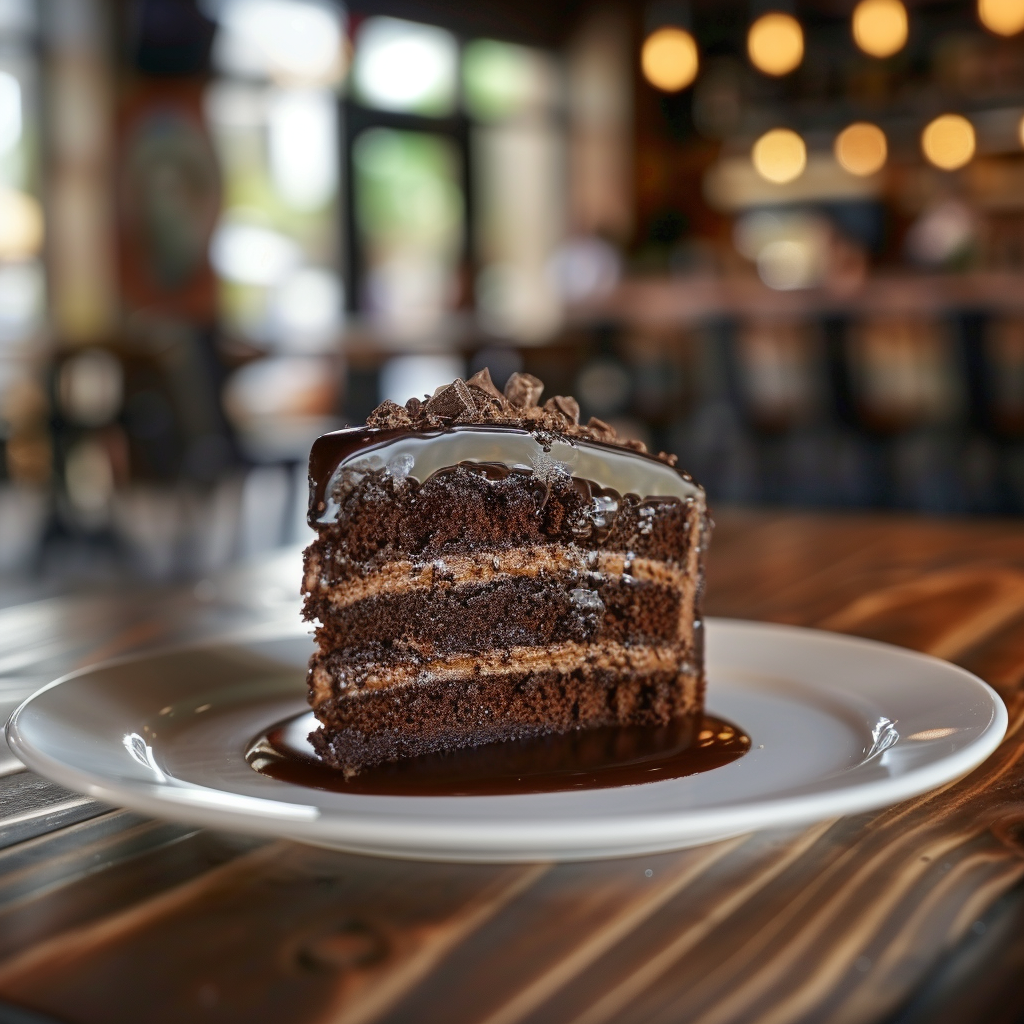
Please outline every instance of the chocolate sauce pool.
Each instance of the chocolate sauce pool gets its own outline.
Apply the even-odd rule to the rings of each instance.
[[[278,780],[317,789],[353,794],[403,796],[472,796],[524,794],[619,787],[687,776],[716,769],[742,757],[750,748],[750,739],[738,727],[721,719],[705,716],[698,726],[691,718],[664,727],[614,726],[487,745],[409,759],[368,769],[349,779],[340,771],[321,763],[306,738],[318,725],[311,711],[277,724],[252,742],[245,757],[254,770]]]

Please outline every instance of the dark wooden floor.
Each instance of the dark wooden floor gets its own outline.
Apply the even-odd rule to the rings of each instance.
[[[587,864],[483,866],[408,863],[359,857],[151,821],[68,794],[23,771],[0,776],[0,1000],[73,1024],[203,1021],[459,1024],[735,1024],[1016,1021],[1024,1014],[1024,691],[1024,524],[730,512],[719,515],[709,568],[708,613],[816,626],[882,639],[946,657],[978,673],[1000,691],[1010,710],[1010,732],[995,756],[966,779],[891,809],[794,830],[764,832],[681,853]],[[42,603],[46,607],[0,611],[0,701],[52,673],[122,651],[294,610],[260,597],[290,585],[291,564],[284,561],[222,590],[221,599],[201,608],[185,597]]]

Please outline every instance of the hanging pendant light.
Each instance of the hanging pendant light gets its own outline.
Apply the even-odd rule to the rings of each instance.
[[[804,53],[804,36],[802,26],[794,15],[782,10],[774,9],[761,14],[750,26],[747,37],[748,56],[755,67],[764,73],[776,77],[784,76],[797,68],[802,61]]]
[[[864,52],[873,57],[884,58],[894,55],[905,46],[908,36],[908,12],[901,0],[861,0],[853,12],[852,21],[852,33],[857,46]]]
[[[776,128],[765,133],[755,143],[751,152],[752,163],[757,173],[766,180],[775,184],[786,184],[799,178],[806,166],[807,158],[806,145],[802,137],[793,130],[785,128]]]
[[[858,122],[850,125],[839,134],[835,140],[834,151],[837,162],[848,172],[857,176],[867,176],[877,173],[885,164],[887,157],[887,141],[884,132],[876,125],[865,122]]]
[[[961,115],[953,114],[945,114],[936,118],[926,126],[921,137],[921,144],[925,157],[937,168],[948,171],[956,170],[966,165],[974,155],[976,142],[974,129],[970,121]]]
[[[697,44],[691,30],[690,12],[686,4],[675,2],[652,3],[647,9],[645,38],[641,51],[641,67],[645,78],[653,87],[668,93],[679,92],[692,84],[699,70],[699,53]]]
[[[985,28],[998,35],[1007,36],[1015,35],[1024,29],[1024,0],[978,0],[977,11],[979,19]]]

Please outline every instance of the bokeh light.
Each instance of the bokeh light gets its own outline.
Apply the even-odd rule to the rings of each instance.
[[[756,171],[765,179],[776,184],[785,184],[798,178],[805,169],[807,159],[806,146],[800,135],[789,129],[780,128],[770,130],[759,138],[753,147],[751,157]]]
[[[757,272],[763,283],[774,290],[785,291],[811,287],[820,284],[827,267],[827,256],[831,230],[828,218],[791,207],[749,212],[736,219],[733,240],[738,252],[756,264]]]
[[[457,89],[458,48],[454,36],[441,28],[388,17],[372,17],[364,21],[357,32],[353,76],[356,91],[362,102],[386,110],[440,116],[450,113],[455,105]]]
[[[901,50],[906,43],[908,35],[908,20],[906,8],[900,0],[861,0],[853,12],[852,29],[855,42],[860,49],[871,56],[879,58],[889,57]]]
[[[109,352],[102,349],[94,348],[68,358],[62,365],[57,378],[57,392],[61,409],[65,416],[76,424],[94,427],[112,421],[122,407],[124,385],[122,364]]]
[[[5,71],[0,71],[0,155],[10,152],[18,143],[22,135],[22,99],[20,83],[13,75]]]
[[[334,197],[338,183],[338,168],[335,156],[338,146],[336,95],[329,90],[288,89],[273,93],[267,99],[267,152],[272,181],[279,197],[295,210],[312,211],[324,208]]]
[[[257,77],[267,77],[293,85],[328,85],[338,81],[345,72],[344,18],[339,9],[310,0],[225,0],[216,8],[220,27],[214,46],[213,63],[223,71]]]
[[[874,124],[863,122],[858,122],[848,126],[836,138],[834,150],[837,161],[849,173],[859,176],[866,176],[876,173],[884,166],[887,156],[887,141],[884,132]]]
[[[967,164],[973,156],[975,149],[975,132],[970,122],[961,115],[947,114],[938,117],[929,123],[922,134],[921,141],[922,149],[926,157],[934,166],[947,171],[955,170]]]
[[[488,121],[496,121],[533,112],[542,112],[557,107],[560,87],[560,70],[552,55],[537,49],[491,39],[479,39],[469,42],[463,49],[462,72],[463,97],[468,110],[473,117]]]
[[[464,361],[457,355],[401,355],[389,359],[381,368],[379,385],[381,400],[389,400],[403,406],[410,397],[421,398],[434,392],[438,387],[449,384],[455,377],[463,377],[466,373]]]
[[[100,441],[88,438],[75,443],[68,452],[65,459],[65,481],[68,497],[72,506],[88,522],[95,524],[97,520],[106,510],[114,491],[114,476],[108,451]]]
[[[30,258],[40,253],[43,243],[44,223],[42,207],[35,197],[21,191],[0,186],[0,260],[21,260]]]
[[[802,61],[804,50],[803,30],[799,22],[791,15],[779,12],[770,12],[760,17],[750,26],[747,42],[748,52],[751,62],[766,75],[781,76],[793,71]]]
[[[983,25],[995,34],[1006,36],[1012,36],[1024,29],[1024,0],[978,0],[978,16]]]
[[[641,65],[645,77],[650,84],[665,92],[677,92],[689,86],[696,77],[699,65],[698,49],[695,40],[689,32],[677,27],[663,27],[653,32],[644,42],[641,55]]]
[[[219,275],[227,280],[242,284],[266,287],[277,284],[301,263],[301,251],[296,243],[282,233],[262,225],[224,218],[211,238],[210,251],[211,262]]]

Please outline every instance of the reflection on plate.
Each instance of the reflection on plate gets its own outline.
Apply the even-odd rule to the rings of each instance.
[[[768,827],[794,825],[885,806],[958,778],[985,759],[1002,738],[1007,720],[1005,708],[989,686],[957,666],[895,647],[817,631],[727,620],[707,622],[709,712],[741,725],[752,739],[750,753],[711,772],[628,787],[501,796],[386,796],[340,793],[308,788],[255,773],[244,757],[254,737],[305,708],[304,668],[312,643],[298,624],[207,644],[94,666],[53,683],[19,707],[7,729],[11,747],[32,769],[66,786],[144,813],[223,828],[287,837],[357,852],[419,858],[482,861],[598,858],[676,849]]]

